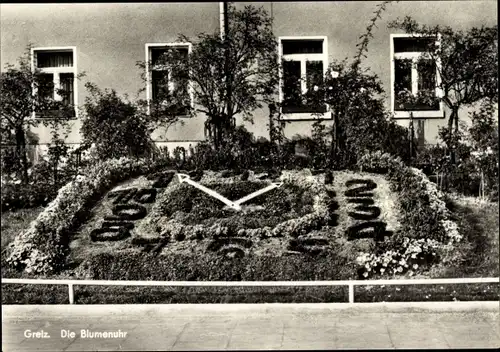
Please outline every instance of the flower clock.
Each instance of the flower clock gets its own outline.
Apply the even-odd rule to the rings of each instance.
[[[297,172],[284,172],[279,180],[263,179],[241,180],[237,178],[223,178],[207,179],[196,182],[181,173],[177,175],[179,182],[167,189],[159,198],[152,212],[152,222],[164,244],[168,242],[167,250],[195,249],[231,256],[243,256],[251,252],[265,253],[267,246],[274,252],[297,252],[318,253],[327,248],[329,241],[320,231],[326,226],[336,226],[336,211],[338,206],[335,200],[335,193],[315,177]],[[200,245],[194,245],[191,241],[196,241]]]

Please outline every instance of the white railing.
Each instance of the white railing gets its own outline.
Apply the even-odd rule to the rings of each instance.
[[[295,287],[318,286],[348,286],[349,290],[349,304],[354,303],[354,286],[370,286],[393,285],[421,285],[444,284],[473,284],[500,283],[499,277],[494,278],[449,278],[437,279],[373,280],[350,280],[328,281],[127,281],[115,280],[111,281],[101,280],[82,280],[60,279],[27,279],[9,278],[1,279],[1,284],[31,284],[54,285],[67,285],[69,293],[69,303],[74,305],[74,286],[159,286],[182,287]]]

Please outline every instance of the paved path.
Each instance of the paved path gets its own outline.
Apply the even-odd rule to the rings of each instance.
[[[421,348],[500,347],[499,316],[499,302],[453,302],[449,303],[401,304],[357,304],[351,307],[344,304],[284,304],[238,305],[234,304],[218,305],[106,305],[2,306],[2,348],[3,352],[18,351],[32,351],[185,350],[304,349]],[[90,339],[80,337],[81,329],[93,331],[121,331],[123,337]],[[26,338],[25,333],[28,329],[34,332],[43,330],[51,338]],[[61,330],[74,331],[76,336],[72,338],[61,338]]]

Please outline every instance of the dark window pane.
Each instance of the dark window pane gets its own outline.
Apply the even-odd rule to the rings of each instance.
[[[43,100],[50,99],[52,99],[54,95],[54,91],[53,74],[43,74],[38,77],[38,97]]]
[[[418,77],[418,103],[414,110],[439,110],[439,103],[436,97],[436,66],[434,60],[420,60],[417,65]]]
[[[73,53],[70,51],[64,52],[37,52],[37,68],[58,67],[73,67]]]
[[[299,61],[283,61],[283,93],[284,97],[283,101],[284,109],[290,107],[298,107],[302,105],[301,98],[301,74],[300,67],[301,65]]]
[[[36,107],[36,117],[51,117],[50,112],[51,105],[54,100],[54,91],[53,74],[42,74],[37,77],[37,97],[38,103]]]
[[[175,49],[175,57],[181,60],[187,59],[188,57],[188,48],[186,47],[170,47],[168,48],[155,48],[151,50],[151,61],[153,65],[160,64],[164,64],[166,63],[161,61],[165,59],[169,52],[173,52]],[[165,57],[162,56],[165,55]]]
[[[317,86],[321,86],[323,81],[323,62],[321,61],[307,61],[306,64],[306,73],[307,87],[308,91],[313,89],[315,85]]]
[[[395,110],[405,110],[408,106],[408,93],[412,91],[412,81],[411,77],[412,61],[404,59],[405,60],[396,59],[395,62],[394,83],[395,105]]]
[[[324,99],[322,91],[319,89],[322,85],[324,77],[323,76],[323,61],[306,61],[306,75],[307,97],[306,101],[308,107],[311,112],[322,112],[326,111],[326,107],[323,103]]]
[[[174,104],[173,107],[178,109],[180,113],[187,112],[187,108],[190,107],[191,103],[188,87],[189,87],[189,72],[186,65],[177,65],[172,63],[184,61],[188,59],[188,47],[170,47],[166,48],[158,48],[152,49],[151,58],[153,66],[170,63],[169,67],[164,70],[152,70],[152,99],[158,102],[165,102],[168,104]],[[169,80],[172,84],[169,88]],[[169,90],[173,87],[173,91]]]
[[[74,105],[74,74],[72,73],[61,73],[60,75],[61,91],[62,89],[61,95],[63,99],[63,103],[66,105]]]
[[[159,100],[163,100],[168,97],[168,75],[167,71],[152,71],[152,99],[156,101]]]
[[[323,40],[282,40],[283,55],[292,54],[318,53],[319,54],[323,53]]]
[[[431,91],[435,92],[436,84],[436,68],[435,63],[431,60],[420,60],[417,65],[418,69],[418,88],[419,92],[422,91]]]
[[[407,37],[403,38],[394,38],[394,53],[403,52],[421,52],[428,51],[432,46],[435,41],[435,38],[422,38]]]
[[[160,49],[152,49],[151,54],[151,61],[153,65],[156,65],[163,54],[167,53],[167,49],[163,48]]]

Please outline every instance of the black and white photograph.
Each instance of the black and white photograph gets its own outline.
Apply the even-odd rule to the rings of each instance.
[[[2,352],[91,351],[433,349],[500,348],[498,56],[498,6],[496,0],[338,1],[25,3],[0,3],[1,255]]]

